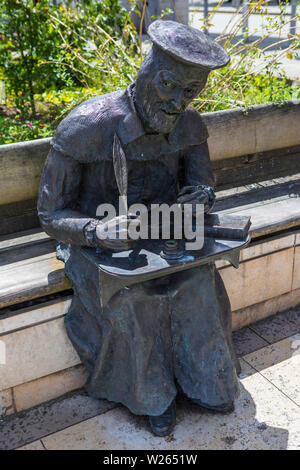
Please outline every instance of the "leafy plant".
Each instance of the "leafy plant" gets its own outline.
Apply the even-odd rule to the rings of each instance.
[[[49,137],[53,134],[55,127],[52,123],[44,123],[38,120],[33,120],[29,121],[23,120],[19,117],[11,118],[0,116],[0,144],[4,144],[11,143],[18,141],[33,140],[39,138]]]
[[[51,42],[46,49],[32,49],[33,73],[28,75],[25,65],[31,53],[24,49],[25,62],[18,49],[19,45],[13,23],[9,26],[11,33],[0,34],[0,58],[8,89],[7,104],[15,110],[11,117],[0,116],[0,144],[43,137],[50,136],[60,120],[75,106],[89,97],[113,91],[125,87],[134,80],[143,56],[150,45],[140,41],[141,29],[136,31],[129,14],[119,7],[118,0],[105,0],[101,2],[95,2],[88,0],[77,1],[50,8],[45,0],[37,1],[47,12],[47,20],[41,28],[47,27],[45,34],[45,42]],[[299,47],[299,34],[282,39],[281,30],[288,25],[290,18],[285,15],[285,6],[281,6],[281,15],[270,18],[265,10],[265,0],[249,3],[248,12],[243,17],[238,13],[233,16],[218,39],[231,54],[231,63],[226,67],[213,72],[205,89],[193,104],[200,112],[204,112],[239,107],[246,108],[255,104],[270,102],[281,103],[286,100],[300,98],[300,85],[294,84],[285,76],[280,65],[281,57],[292,58]],[[265,32],[253,41],[244,30],[244,20],[258,10],[266,22]],[[271,52],[269,46],[264,42],[275,33],[279,36],[277,50]],[[33,100],[30,96],[28,76],[32,76]],[[214,20],[215,9],[209,16],[207,23],[209,28]],[[29,115],[28,103],[35,108],[36,117]],[[150,18],[145,1],[143,0],[144,17]],[[135,9],[137,0],[131,0],[131,11]],[[23,4],[34,4],[34,0],[23,0]],[[3,0],[5,4],[18,2],[16,0]],[[10,60],[16,67],[10,69]],[[9,34],[13,38],[9,44]],[[6,32],[10,23],[6,23]],[[222,0],[216,8],[222,4]]]
[[[136,31],[130,17],[124,8],[119,6],[119,0],[107,0],[95,3],[87,0],[77,4],[75,9],[61,5],[59,10],[49,15],[49,22],[60,38],[60,55],[53,62],[58,66],[70,71],[79,83],[86,87],[95,86],[101,81],[106,81],[122,87],[124,80],[133,80],[138,64],[139,45]]]
[[[201,112],[240,106],[248,106],[259,103],[272,101],[279,102],[299,96],[299,87],[291,85],[280,66],[280,57],[292,58],[299,45],[299,35],[290,35],[288,39],[282,37],[281,33],[283,28],[288,26],[291,20],[286,14],[286,5],[280,5],[281,10],[278,16],[270,17],[265,7],[269,1],[263,0],[249,2],[247,12],[242,14],[240,10],[233,14],[229,22],[225,24],[223,32],[217,40],[228,50],[231,56],[231,63],[225,68],[210,74],[208,85],[193,105]],[[65,18],[65,22],[53,17],[53,26],[58,23],[62,28],[60,33],[64,43],[74,61],[72,66],[81,71],[83,85],[88,88],[94,88],[102,92],[108,92],[118,88],[123,88],[135,78],[145,48],[141,41],[141,27],[137,33],[128,17],[124,24],[122,34],[118,41],[104,30],[94,19],[86,18],[85,29],[86,33],[89,38],[85,46],[79,50],[69,41],[67,35],[68,27],[72,29],[71,22]],[[253,41],[244,26],[250,15],[258,12],[265,21],[265,32]],[[221,0],[209,15],[202,27],[203,31],[213,23],[215,13],[225,0]],[[146,0],[142,0],[140,7],[141,25],[145,17],[151,22]],[[270,46],[266,42],[273,35],[278,34],[278,41],[271,46],[278,49],[274,52],[270,50]]]
[[[72,86],[82,84],[87,85],[85,69],[88,63],[89,69],[93,68],[91,60],[93,48],[99,48],[99,41],[96,45],[93,41],[92,23],[102,31],[101,41],[107,34],[112,38],[118,38],[123,31],[128,17],[127,12],[119,4],[119,0],[105,0],[101,2],[95,2],[91,0],[72,1],[68,0],[64,4],[54,5],[48,0],[2,0],[0,7],[0,71],[7,84],[8,91],[14,98],[15,104],[20,110],[25,119],[29,114],[36,115],[36,106],[34,95],[43,91],[48,88],[58,89],[65,86]]]
[[[14,95],[15,103],[20,109],[25,117],[30,111],[34,116],[36,112],[34,98],[34,94],[43,86],[59,86],[59,80],[57,80],[56,71],[50,66],[39,68],[41,57],[50,57],[55,53],[57,45],[57,39],[54,34],[50,31],[48,22],[45,20],[49,12],[48,0],[2,0],[0,7],[0,13],[2,20],[0,24],[0,68],[6,81],[9,92]]]
[[[228,51],[231,57],[231,63],[223,69],[218,70],[211,74],[206,88],[194,104],[200,112],[211,111],[239,106],[245,107],[255,104],[270,102],[281,102],[288,99],[300,98],[299,85],[292,86],[291,82],[286,76],[280,62],[282,58],[292,59],[300,46],[300,39],[299,34],[289,34],[288,38],[282,36],[283,28],[288,28],[291,22],[290,16],[286,14],[286,4],[280,3],[280,14],[275,16],[269,16],[266,7],[269,1],[261,0],[248,2],[248,8],[246,12],[240,8],[236,13],[231,15],[230,21],[224,26],[224,30],[217,39]],[[252,31],[252,38],[245,26],[251,14],[259,14],[264,23],[264,32],[258,31],[258,38],[252,39],[257,31]],[[202,27],[203,30],[213,25],[214,15],[225,0],[221,0],[208,16]],[[275,35],[279,39],[270,45],[268,40]],[[297,15],[299,21],[300,15]]]

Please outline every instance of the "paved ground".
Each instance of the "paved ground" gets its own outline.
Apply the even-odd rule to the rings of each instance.
[[[135,449],[198,449],[300,449],[300,311],[294,310],[257,323],[234,333],[235,347],[241,359],[242,373],[240,380],[240,395],[236,402],[235,413],[223,415],[203,410],[182,397],[177,400],[178,413],[175,433],[167,438],[154,437],[149,431],[146,417],[135,417],[123,407],[103,400],[93,400],[80,391],[56,401],[47,403],[0,422],[0,449],[96,449],[114,450]]]

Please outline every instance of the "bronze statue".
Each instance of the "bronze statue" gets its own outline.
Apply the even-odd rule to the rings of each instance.
[[[214,204],[214,181],[210,165],[207,141],[208,133],[199,113],[189,105],[205,86],[210,71],[224,66],[230,61],[227,52],[208,36],[191,27],[170,21],[156,21],[148,27],[153,46],[143,63],[134,82],[127,89],[89,99],[73,110],[58,126],[46,163],[41,183],[38,205],[39,216],[42,226],[47,233],[65,245],[61,252],[66,263],[66,271],[74,290],[73,300],[65,321],[68,335],[89,373],[86,389],[91,396],[121,403],[134,413],[149,416],[151,429],[156,435],[163,436],[171,432],[175,423],[175,397],[179,389],[199,406],[223,412],[233,411],[233,402],[238,393],[237,373],[239,365],[232,346],[230,303],[221,278],[212,262],[193,268],[121,288],[103,305],[95,293],[97,280],[87,266],[78,260],[81,247],[117,251],[133,249],[137,241],[129,239],[104,239],[99,235],[110,226],[96,217],[97,207],[105,202],[118,206],[119,193],[113,165],[113,149],[114,135],[118,136],[127,161],[128,181],[127,196],[128,204],[139,203],[143,204],[184,202],[205,204],[205,212]]]

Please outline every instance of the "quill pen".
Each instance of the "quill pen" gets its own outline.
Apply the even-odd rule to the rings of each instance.
[[[126,157],[120,141],[116,133],[114,134],[113,151],[113,163],[115,176],[120,196],[121,202],[123,207],[121,208],[122,214],[127,214],[128,210],[127,200],[128,180],[128,174]]]

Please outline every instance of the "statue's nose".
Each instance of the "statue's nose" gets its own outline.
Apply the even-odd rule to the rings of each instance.
[[[175,91],[174,90],[174,94],[172,99],[172,103],[175,109],[179,111],[180,111],[182,103],[182,100],[183,90],[179,89]]]

